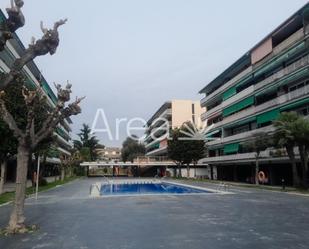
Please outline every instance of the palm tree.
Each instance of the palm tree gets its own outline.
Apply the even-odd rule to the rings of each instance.
[[[83,124],[83,126],[78,135],[80,139],[81,140],[74,140],[74,148],[81,152],[82,151],[89,150],[90,158],[91,161],[95,161],[97,157],[97,154],[96,149],[103,146],[99,145],[99,141],[96,137],[91,134],[91,130],[89,126],[87,124]]]
[[[285,148],[290,159],[292,165],[293,183],[294,186],[299,186],[300,182],[300,178],[298,173],[295,155],[294,148],[295,146],[296,148],[296,139],[295,135],[296,121],[300,119],[299,115],[296,114],[298,113],[293,112],[290,112],[286,113],[282,113],[279,117],[274,123],[275,128],[276,126],[276,131],[274,135],[274,141],[278,146],[283,147]]]
[[[303,118],[299,118],[299,119],[295,121],[294,131],[296,143],[298,147],[301,161],[302,176],[302,180],[301,184],[303,188],[307,189],[308,187],[308,167],[309,147],[309,122],[308,120]]]

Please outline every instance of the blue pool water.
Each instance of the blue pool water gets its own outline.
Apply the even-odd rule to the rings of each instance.
[[[102,194],[100,195],[116,195],[149,194],[173,194],[204,193],[210,193],[210,191],[203,190],[177,185],[166,183],[154,183],[152,184],[120,184],[102,185],[100,193]]]

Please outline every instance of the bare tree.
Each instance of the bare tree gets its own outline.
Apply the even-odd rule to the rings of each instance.
[[[15,198],[14,207],[10,218],[9,227],[8,227],[10,231],[14,231],[25,228],[24,205],[28,166],[28,160],[31,155],[32,151],[36,149],[39,143],[49,136],[51,136],[54,130],[59,123],[73,115],[77,115],[81,112],[80,103],[83,98],[78,98],[72,103],[66,106],[66,104],[70,99],[71,89],[71,85],[68,84],[65,88],[58,87],[58,94],[57,92],[58,99],[56,107],[48,114],[48,118],[43,123],[41,128],[37,129],[34,124],[36,106],[40,104],[43,96],[40,88],[34,91],[30,91],[25,88],[23,90],[23,94],[28,111],[27,116],[26,128],[23,130],[18,127],[15,120],[6,107],[5,101],[3,100],[4,92],[0,97],[0,112],[3,119],[8,125],[13,132],[18,141],[17,156],[16,194]]]
[[[8,40],[13,38],[13,33],[18,29],[24,26],[25,22],[25,19],[21,9],[25,3],[21,0],[11,0],[11,6],[8,8],[6,10],[8,14],[8,19],[4,21],[4,22],[0,24],[0,51],[4,50],[4,47],[7,41]]]
[[[68,83],[64,89],[60,85],[56,85],[58,99],[55,107],[49,111],[47,117],[38,128],[35,124],[36,114],[36,109],[45,99],[43,91],[39,86],[35,91],[31,91],[24,86],[22,92],[27,112],[26,114],[25,127],[19,127],[14,114],[7,107],[5,99],[5,92],[6,88],[17,80],[22,74],[23,67],[38,56],[49,54],[54,55],[59,44],[59,37],[58,28],[68,20],[64,19],[55,23],[53,29],[45,29],[41,21],[42,38],[36,41],[33,37],[29,46],[21,57],[15,60],[8,73],[1,75],[0,98],[0,116],[13,132],[18,144],[17,149],[16,191],[14,204],[7,230],[10,232],[23,232],[27,230],[25,224],[24,207],[28,166],[29,159],[33,152],[44,139],[51,135],[58,124],[73,115],[77,115],[81,112],[80,103],[83,98],[78,98],[73,102],[67,105],[70,100],[71,90],[71,85]],[[7,11],[9,18],[0,25],[0,51],[4,49],[6,42],[13,37],[12,33],[24,25],[25,20],[20,8],[24,5],[23,0],[11,0],[11,7]]]

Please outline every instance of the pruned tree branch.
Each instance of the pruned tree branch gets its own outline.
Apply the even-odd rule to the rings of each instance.
[[[11,6],[10,8],[6,8],[6,10],[8,14],[8,19],[4,21],[4,22],[0,24],[0,51],[3,51],[5,45],[7,41],[13,37],[13,33],[18,29],[24,26],[25,22],[25,19],[21,9],[25,3],[21,0],[11,0]]]
[[[15,137],[18,139],[23,137],[24,135],[20,129],[18,127],[16,123],[14,118],[13,117],[7,109],[4,101],[2,98],[4,94],[2,91],[0,94],[0,112],[2,119],[6,122],[9,127],[14,133]]]
[[[50,113],[48,117],[43,124],[41,129],[35,134],[34,133],[33,148],[34,148],[43,140],[47,137],[50,136],[58,124],[71,116],[81,113],[80,103],[85,97],[80,98],[76,98],[76,100],[70,104],[66,108],[65,105],[70,99],[70,95],[72,91],[71,89],[72,85],[67,83],[66,87],[62,88],[60,84],[55,84],[56,90],[57,88],[57,93],[58,101],[55,109]]]
[[[41,21],[41,27],[43,34],[42,38],[36,41],[33,37],[31,43],[26,50],[24,54],[21,58],[15,60],[13,64],[9,73],[5,75],[4,79],[2,79],[2,83],[0,87],[0,91],[1,90],[5,89],[20,73],[24,65],[25,65],[30,61],[34,59],[39,56],[42,56],[48,54],[53,55],[56,51],[59,44],[59,37],[58,28],[62,25],[66,23],[67,19],[59,21],[55,23],[53,29],[45,29]],[[3,39],[1,34],[0,41],[0,52],[1,50],[1,44]],[[6,39],[3,46],[5,45]]]

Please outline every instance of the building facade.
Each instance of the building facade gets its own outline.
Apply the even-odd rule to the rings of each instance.
[[[72,154],[70,152],[73,146],[70,133],[71,129],[70,127],[73,122],[69,119],[68,119],[59,124],[54,133],[56,139],[56,143],[49,154],[50,155],[47,159],[47,163],[51,165],[55,165],[60,164],[60,157],[65,156],[69,156]],[[31,89],[40,87],[42,90],[42,94],[46,96],[47,102],[51,108],[55,107],[57,102],[57,98],[44,77],[40,71],[35,63],[31,60],[23,69],[23,75],[25,78],[25,85]],[[10,68],[16,59],[21,57],[24,54],[25,48],[23,44],[16,34],[14,34],[12,39],[6,42],[5,50],[0,52],[0,72],[7,73],[10,71]],[[15,170],[8,170],[10,180],[15,180]],[[0,9],[0,23],[6,18],[3,12]]]
[[[183,123],[190,121],[198,127],[202,127],[203,125],[200,118],[203,111],[198,101],[186,100],[173,100],[164,103],[155,113],[148,121],[147,124],[144,142],[146,149],[146,156],[167,156],[167,145],[169,130],[177,127],[181,127]]]
[[[97,149],[96,151],[98,155],[99,160],[101,161],[105,161],[107,162],[112,161],[117,162],[121,161],[121,148],[115,147],[106,147],[103,149]]]
[[[255,153],[246,148],[246,143],[256,132],[265,132],[270,133],[274,132],[273,122],[281,113],[294,111],[304,115],[309,115],[309,4],[307,4],[250,50],[199,92],[204,95],[200,105],[208,110],[202,114],[202,120],[213,126],[206,135],[208,148],[208,157],[200,161],[217,167],[218,178],[224,180],[234,180],[248,182],[253,182],[255,175],[254,167]],[[270,184],[280,184],[282,179],[291,184],[292,179],[291,167],[287,155],[282,151],[268,149],[262,153],[261,169],[268,177]]]

